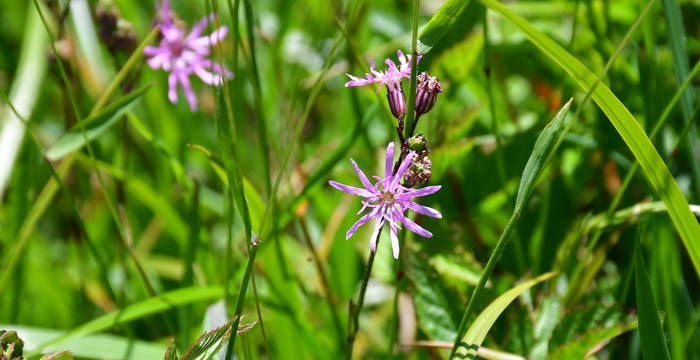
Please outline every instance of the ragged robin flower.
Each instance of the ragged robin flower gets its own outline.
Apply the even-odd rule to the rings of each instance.
[[[346,239],[350,238],[360,226],[372,219],[375,220],[373,233],[370,239],[370,248],[372,252],[376,252],[376,241],[384,223],[389,224],[392,249],[394,258],[398,259],[399,253],[398,231],[402,224],[411,231],[423,237],[429,238],[433,235],[428,231],[405,216],[406,211],[410,209],[418,213],[436,218],[443,218],[437,210],[413,202],[413,198],[429,195],[438,191],[442,186],[432,186],[416,189],[410,189],[399,183],[411,164],[416,153],[412,151],[408,153],[395,173],[393,172],[394,154],[394,142],[388,144],[385,162],[385,178],[373,177],[379,181],[373,185],[366,176],[359,168],[354,160],[350,160],[364,188],[359,188],[338,183],[334,181],[329,181],[330,185],[337,189],[350,194],[363,197],[362,202],[363,206],[358,214],[368,210],[346,233]]]
[[[400,49],[397,53],[399,63],[399,67],[389,58],[385,59],[385,64],[389,67],[384,71],[376,70],[374,61],[372,61],[370,68],[370,73],[366,73],[364,78],[357,77],[349,74],[346,74],[351,80],[346,83],[345,87],[361,86],[378,83],[377,93],[381,89],[382,85],[386,85],[388,101],[393,115],[398,119],[406,114],[406,102],[401,80],[404,78],[410,79],[411,73],[411,55],[404,55]],[[416,58],[416,62],[420,61],[421,57]]]
[[[158,22],[162,39],[157,47],[148,46],[144,50],[145,55],[149,57],[148,64],[152,69],[162,69],[170,73],[168,80],[169,91],[168,96],[170,101],[174,103],[178,100],[177,88],[178,84],[182,86],[187,101],[192,111],[197,111],[197,100],[190,82],[190,75],[195,74],[205,83],[211,85],[220,85],[224,79],[229,79],[234,75],[218,63],[207,58],[211,52],[211,47],[220,42],[227,35],[227,27],[221,26],[207,36],[201,36],[209,22],[215,20],[215,15],[211,14],[199,21],[191,30],[189,34],[176,22],[168,0],[163,0],[159,10],[160,18]]]

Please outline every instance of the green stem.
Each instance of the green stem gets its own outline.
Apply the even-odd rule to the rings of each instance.
[[[412,37],[411,62],[411,72],[409,96],[407,107],[406,121],[404,129],[404,138],[410,138],[412,129],[415,129],[415,124],[417,120],[415,113],[416,85],[418,52],[417,48],[418,28],[418,21],[420,4],[420,0],[414,0],[413,3]]]
[[[233,353],[234,345],[241,316],[248,285],[253,271],[253,267],[259,246],[258,241],[252,242],[250,247],[251,249],[246,269],[241,284],[234,312],[234,321],[231,325],[231,336],[228,343],[226,353],[226,359],[230,359]]]

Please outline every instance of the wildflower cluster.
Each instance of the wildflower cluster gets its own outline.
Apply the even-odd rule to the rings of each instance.
[[[404,127],[404,117],[408,111],[402,80],[411,78],[411,55],[405,55],[399,49],[398,54],[399,66],[390,59],[385,59],[386,71],[377,70],[373,61],[370,67],[370,72],[363,78],[347,74],[350,79],[345,85],[347,87],[362,86],[378,83],[377,92],[386,84],[387,98],[392,115],[398,120],[397,131],[401,145],[398,160],[395,164],[395,146],[392,141],[387,145],[384,177],[374,177],[377,181],[374,185],[359,168],[354,160],[350,160],[363,187],[359,188],[330,181],[330,186],[347,193],[363,197],[362,206],[358,214],[368,211],[346,232],[346,239],[350,238],[360,226],[374,218],[374,229],[370,239],[370,250],[375,253],[378,239],[382,228],[387,223],[389,227],[393,256],[398,259],[399,253],[398,231],[402,225],[414,233],[427,238],[432,237],[432,233],[422,227],[405,215],[408,210],[439,219],[443,216],[437,210],[418,204],[412,199],[436,193],[441,185],[412,189],[412,187],[427,183],[431,177],[431,163],[426,138],[422,135],[412,136],[420,116],[430,111],[434,107],[438,94],[442,91],[438,79],[423,72],[416,78],[417,82],[415,107],[416,117],[407,139],[403,139]],[[421,56],[417,55],[415,63],[420,62]]]

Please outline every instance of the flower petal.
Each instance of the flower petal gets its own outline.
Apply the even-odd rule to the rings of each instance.
[[[371,197],[375,195],[366,190],[335,182],[336,181],[329,181],[329,185],[330,185],[339,190],[345,192],[349,194],[361,196],[366,197]]]
[[[394,142],[390,142],[387,147],[386,153],[385,164],[385,178],[387,178],[391,176],[393,171],[394,151]]]
[[[407,217],[400,215],[399,221],[400,220],[406,227],[406,228],[415,233],[421,236],[426,238],[430,238],[433,236],[430,232],[423,228],[419,225],[414,222]]]
[[[411,201],[404,201],[406,202],[401,202],[401,206],[402,205],[418,213],[435,218],[441,219],[442,217],[441,213],[434,209],[426,206],[421,205]]]
[[[189,79],[189,74],[183,71],[176,72],[179,81],[182,86],[185,97],[189,105],[192,112],[195,112],[197,109],[197,101],[196,96],[191,86]]]
[[[413,189],[406,192],[397,196],[396,199],[400,201],[404,200],[408,200],[414,197],[419,197],[429,195],[435,193],[441,189],[441,185],[434,186],[430,186],[417,189]]]
[[[372,212],[371,212],[363,216],[362,217],[352,225],[346,233],[346,240],[353,236],[354,234],[360,226],[364,224],[372,218]]]
[[[351,158],[350,160],[353,166],[358,177],[366,189],[371,192],[375,192],[376,191],[374,187],[366,176],[359,168],[355,161]]]
[[[390,225],[390,233],[393,257],[398,260],[400,248],[397,233],[397,227],[393,225]]]
[[[404,159],[396,173],[392,181],[389,185],[389,189],[394,189],[399,183],[401,179],[412,163],[412,161],[416,154],[414,151],[411,151]]]
[[[177,86],[178,78],[175,72],[172,72],[168,77],[168,97],[171,103],[176,103],[178,99],[177,90]]]
[[[384,220],[381,218],[377,218],[375,224],[374,230],[370,238],[370,248],[372,252],[376,252],[376,247],[378,238],[380,234]]]

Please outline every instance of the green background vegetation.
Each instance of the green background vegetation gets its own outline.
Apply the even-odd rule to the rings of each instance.
[[[70,349],[79,358],[161,359],[172,337],[181,353],[202,333],[226,323],[224,300],[231,314],[242,310],[242,323],[258,322],[235,339],[236,356],[245,359],[337,359],[347,353],[348,303],[356,300],[367,257],[371,225],[364,225],[349,242],[343,239],[361,205],[358,199],[330,188],[328,180],[360,186],[348,159],[352,157],[369,176],[382,173],[384,149],[395,137],[394,122],[384,96],[372,87],[345,88],[345,73],[364,74],[373,58],[379,67],[400,48],[408,53],[412,47],[413,1],[235,0],[172,1],[175,12],[189,25],[213,10],[231,31],[213,55],[235,73],[234,79],[218,90],[193,79],[201,110],[192,114],[184,100],[172,105],[167,98],[167,73],[148,68],[136,48],[151,36],[155,4],[150,1],[7,1],[0,2],[0,129],[17,119],[10,103],[28,125],[13,165],[0,153],[0,170],[12,170],[7,185],[0,189],[0,329],[15,329],[26,343],[25,354]],[[443,220],[417,216],[416,221],[435,235],[428,240],[404,231],[400,260],[393,260],[386,230],[380,241],[353,351],[356,358],[448,358],[453,341],[483,346],[477,356],[502,360],[515,355],[530,359],[700,359],[700,225],[700,151],[696,126],[700,102],[695,95],[700,61],[700,1],[665,0],[563,1],[424,0],[419,3],[418,48],[424,55],[418,69],[439,77],[443,90],[434,109],[422,117],[416,129],[427,137],[434,169],[430,185],[442,184],[442,190],[419,201],[442,212]],[[130,34],[131,42],[113,45],[119,30]],[[121,20],[115,30],[104,16],[113,10]]]

